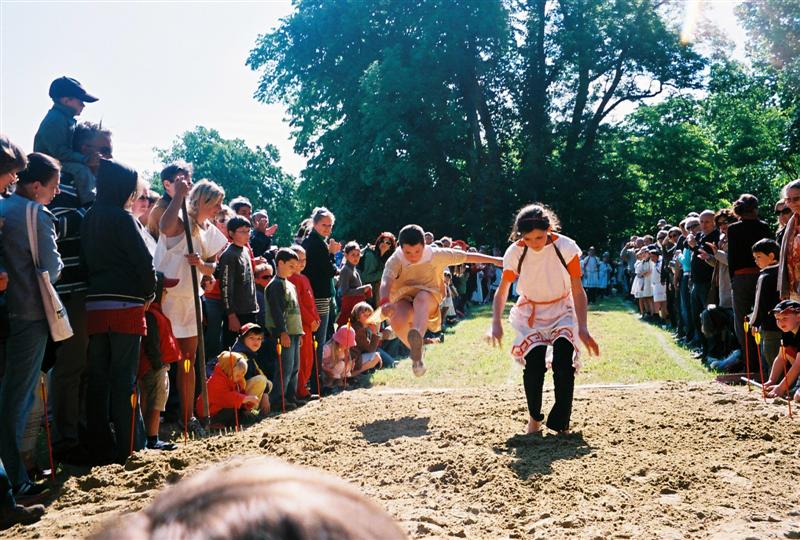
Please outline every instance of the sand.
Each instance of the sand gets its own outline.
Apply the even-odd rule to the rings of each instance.
[[[528,415],[519,385],[457,390],[435,389],[420,391],[383,388],[362,389],[322,400],[282,416],[270,418],[244,432],[191,441],[174,452],[140,452],[124,466],[99,467],[66,481],[40,524],[6,530],[5,536],[17,538],[82,537],[121,513],[139,510],[163,487],[212,463],[241,455],[273,455],[297,464],[317,467],[345,478],[392,513],[411,538],[800,538],[800,412],[794,420],[788,418],[786,404],[762,403],[760,392],[712,383],[667,383],[576,388],[572,435],[521,435]],[[552,391],[545,394],[545,406],[552,404]]]

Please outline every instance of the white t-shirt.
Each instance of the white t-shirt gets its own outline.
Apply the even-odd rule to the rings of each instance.
[[[503,258],[503,264],[504,272],[509,270],[516,274],[521,274],[517,283],[517,293],[536,302],[546,302],[558,298],[571,291],[571,280],[570,275],[558,257],[553,244],[548,244],[538,252],[532,249],[527,249],[522,265],[521,272],[517,272],[520,258],[525,247],[515,242],[508,247]],[[567,265],[577,266],[577,272],[580,273],[580,262],[581,248],[571,239],[561,235],[554,235],[554,243],[559,249]]]
[[[193,296],[191,281],[191,267],[185,257],[188,253],[185,234],[171,237],[160,234],[154,257],[154,265],[156,270],[162,272],[166,277],[180,280],[179,284],[170,290],[169,296]],[[228,243],[227,238],[211,223],[207,221],[205,229],[196,226],[192,236],[193,249],[204,260],[210,259],[219,253]],[[203,292],[198,279],[198,294],[202,295]]]

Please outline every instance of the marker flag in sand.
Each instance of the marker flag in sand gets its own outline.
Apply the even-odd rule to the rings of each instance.
[[[135,423],[137,399],[137,390],[135,385],[130,399],[131,405],[131,424],[130,445],[129,456],[133,454],[134,449],[135,429]]]
[[[762,398],[766,404],[766,393],[764,389],[764,378],[763,373],[762,358],[760,349],[760,345],[762,338],[760,330],[752,329],[753,336],[756,344],[757,357],[759,366],[760,379],[762,392]],[[750,378],[748,372],[748,379]]]
[[[47,394],[44,373],[40,377],[41,393],[43,401],[46,432],[48,449],[51,479],[55,480],[55,470],[53,456],[51,436],[49,425]]]
[[[786,357],[785,348],[783,340],[781,340],[780,354],[783,361],[784,375],[784,381],[787,387],[787,395],[788,413],[790,418],[792,418],[792,409],[791,404],[792,398],[787,377],[786,361]]]
[[[283,373],[282,360],[281,356],[282,354],[282,346],[279,340],[276,347],[278,357],[277,361],[278,361],[280,381],[281,387],[281,399],[282,413],[286,413],[285,404],[284,381]]]
[[[317,351],[318,349],[318,342],[316,338],[313,339],[314,356],[313,360],[314,362],[317,385],[317,390],[320,401],[322,398],[322,388],[320,384],[320,376],[319,372],[321,367],[318,361]]]
[[[744,317],[743,323],[743,327],[745,334],[745,349],[746,365],[746,369],[748,380],[747,384],[749,392],[753,390],[750,382],[749,357],[749,347],[747,343],[750,330],[749,321],[748,317]]]
[[[187,357],[183,363],[183,368],[186,375],[184,378],[184,396],[188,395],[189,378],[188,377],[191,367],[191,360]],[[188,431],[189,409],[187,408],[184,414],[184,443],[188,442]]]

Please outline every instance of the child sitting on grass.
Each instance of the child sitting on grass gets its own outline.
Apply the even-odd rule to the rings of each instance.
[[[779,353],[776,357],[771,370],[769,380],[764,383],[764,388],[768,393],[768,397],[777,397],[786,396],[798,378],[800,371],[800,364],[797,360],[798,352],[798,345],[800,345],[800,302],[792,300],[784,300],[776,305],[773,311],[777,325],[782,333],[783,354]],[[799,397],[796,392],[795,399]]]
[[[394,366],[394,359],[387,353],[380,348],[383,337],[382,333],[378,332],[377,325],[369,323],[369,319],[373,312],[372,306],[366,302],[360,302],[354,306],[349,319],[350,326],[355,332],[356,345],[351,350],[351,356],[354,362],[353,376],[374,368],[388,368]]]
[[[251,424],[257,421],[258,415],[254,413],[261,403],[263,407],[266,395],[248,394],[246,391],[247,383],[244,378],[248,367],[247,359],[241,354],[229,352],[224,352],[219,355],[217,363],[212,374],[207,383],[208,391],[209,410],[212,425],[231,427],[235,426],[238,420],[239,424]],[[203,414],[203,407],[202,396],[198,396],[196,403],[196,411],[199,417]],[[267,402],[267,407],[260,410],[261,414],[265,415],[269,410]]]
[[[350,376],[354,363],[351,358],[350,349],[356,346],[356,339],[355,332],[350,326],[341,326],[323,346],[322,361],[322,369],[324,377],[323,386],[330,388],[338,387],[342,389],[345,385],[345,379]]]

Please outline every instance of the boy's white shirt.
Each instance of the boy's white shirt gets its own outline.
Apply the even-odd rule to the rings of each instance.
[[[408,261],[408,260],[400,247],[396,248],[396,252],[401,262],[404,266],[409,266],[417,264],[422,264],[427,263],[431,261],[433,257],[433,250],[430,245],[426,245],[423,250],[423,253],[421,259],[415,263]]]

